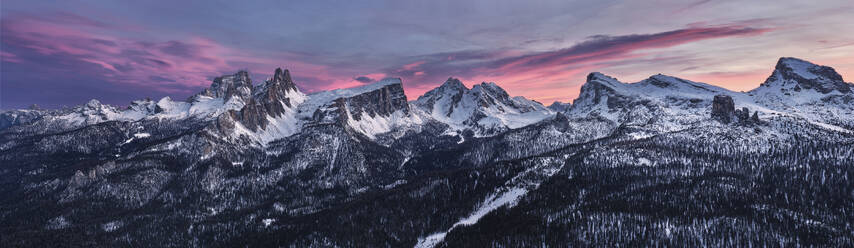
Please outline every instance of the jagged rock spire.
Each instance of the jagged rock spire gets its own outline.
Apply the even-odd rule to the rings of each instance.
[[[271,79],[268,83],[277,84],[283,84],[284,89],[296,91],[297,89],[295,84],[291,77],[289,70],[280,68],[277,68],[274,73],[273,77]]]

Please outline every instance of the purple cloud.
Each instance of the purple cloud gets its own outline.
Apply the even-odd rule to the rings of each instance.
[[[417,65],[410,63],[385,70],[391,75],[402,77],[408,81],[408,86],[418,89],[416,95],[433,87],[449,76],[453,76],[471,80],[490,80],[500,82],[508,88],[531,88],[534,80],[540,85],[579,79],[580,75],[612,63],[617,64],[646,55],[639,52],[648,49],[665,48],[693,42],[711,39],[731,37],[741,37],[758,35],[774,30],[773,28],[752,27],[741,24],[728,24],[730,25],[706,26],[696,25],[682,29],[649,34],[637,34],[613,36],[609,35],[598,35],[590,37],[586,40],[569,47],[551,51],[522,54],[507,50],[485,51],[465,51],[457,53],[444,53],[415,57]],[[528,95],[538,95],[542,92],[527,91]],[[542,87],[543,92],[552,90],[548,87]]]

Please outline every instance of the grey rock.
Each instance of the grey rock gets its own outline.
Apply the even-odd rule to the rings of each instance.
[[[714,118],[726,124],[731,123],[735,118],[735,114],[734,102],[731,96],[724,95],[716,95],[713,100],[711,115]]]

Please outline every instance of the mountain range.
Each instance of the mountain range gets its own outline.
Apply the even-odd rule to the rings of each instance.
[[[598,72],[589,73],[577,99],[548,106],[520,96],[512,97],[496,83],[476,83],[470,88],[454,77],[416,99],[406,99],[401,78],[388,78],[359,87],[310,93],[301,92],[287,70],[277,69],[270,79],[255,85],[245,71],[215,78],[209,87],[181,102],[170,98],[137,100],[124,109],[91,100],[85,105],[58,110],[24,109],[0,113],[0,226],[2,246],[160,246],[409,247],[652,246],[844,246],[854,245],[854,182],[854,84],[845,82],[833,68],[794,58],[780,58],[772,74],[757,89],[741,92],[661,74],[630,84]]]

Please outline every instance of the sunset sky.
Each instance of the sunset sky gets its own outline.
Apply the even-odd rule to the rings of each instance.
[[[789,0],[763,1],[434,1],[277,1],[244,3],[239,1],[60,1],[4,0],[0,6],[0,61],[0,109],[22,108],[34,104],[49,108],[82,104],[92,98],[123,106],[136,99],[170,97],[181,100],[209,86],[211,78],[247,68],[257,84],[270,77],[276,66],[290,69],[298,86],[305,92],[362,85],[386,77],[401,77],[410,101],[453,75],[469,86],[482,81],[494,81],[513,95],[520,95],[548,104],[556,100],[567,102],[575,98],[587,72],[599,71],[630,83],[660,73],[722,86],[734,90],[749,90],[759,85],[771,72],[778,57],[797,57],[834,68],[849,82],[854,75],[854,0],[812,1]]]

